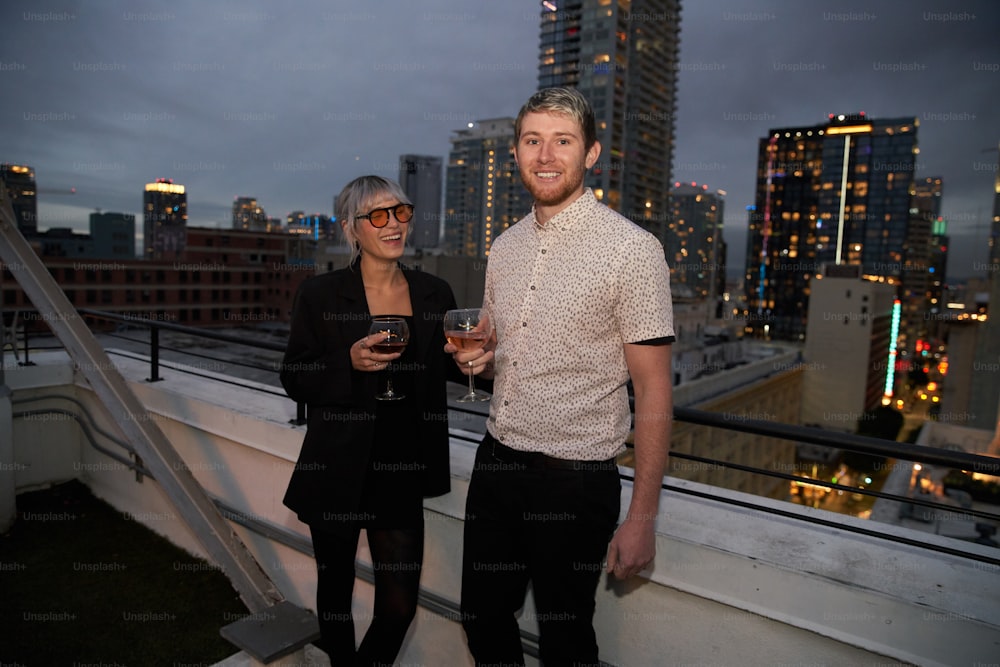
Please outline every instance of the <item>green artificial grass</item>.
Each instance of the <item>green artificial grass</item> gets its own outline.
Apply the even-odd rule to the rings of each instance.
[[[17,496],[17,518],[11,529],[0,537],[0,661],[7,664],[59,666],[93,664],[142,665],[211,665],[239,651],[219,635],[220,628],[249,613],[226,577],[218,569],[175,546],[125,514],[94,497],[83,484],[73,481],[44,490]]]

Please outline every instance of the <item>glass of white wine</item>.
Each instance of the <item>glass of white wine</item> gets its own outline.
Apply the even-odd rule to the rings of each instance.
[[[409,339],[409,329],[406,321],[403,317],[378,316],[373,319],[369,331],[369,335],[378,335],[379,339],[370,346],[374,351],[380,354],[389,354],[403,351],[408,343]],[[406,396],[394,391],[392,383],[392,368],[391,363],[386,370],[386,389],[374,397],[378,400],[391,401],[402,399]]]
[[[461,351],[473,350],[482,348],[492,335],[492,324],[488,314],[484,309],[478,308],[447,310],[444,319],[444,330],[447,340]],[[456,400],[459,402],[474,402],[491,400],[489,395],[475,392],[473,376],[470,372],[468,376],[469,382],[469,392]]]

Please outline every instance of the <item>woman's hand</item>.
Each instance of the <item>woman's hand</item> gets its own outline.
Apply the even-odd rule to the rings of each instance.
[[[380,371],[384,369],[388,363],[400,357],[403,352],[398,352],[386,354],[377,353],[371,346],[377,342],[380,336],[376,334],[364,337],[352,345],[350,349],[350,354],[352,365],[355,370],[366,372]]]

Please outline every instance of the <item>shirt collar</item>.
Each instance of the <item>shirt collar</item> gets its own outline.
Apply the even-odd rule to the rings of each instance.
[[[532,218],[536,229],[543,231],[547,229],[552,229],[556,231],[568,231],[576,223],[584,217],[584,212],[588,210],[596,200],[591,188],[587,187],[579,197],[556,215],[543,224],[538,223],[534,204],[532,208]]]

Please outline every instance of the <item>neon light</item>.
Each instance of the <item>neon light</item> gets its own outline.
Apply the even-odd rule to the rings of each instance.
[[[851,141],[849,136],[845,136],[844,141],[842,172],[841,177],[837,240],[835,256],[835,264],[839,266],[842,262],[842,255],[844,232],[845,216],[847,192],[847,185],[849,166]]]
[[[826,135],[850,134],[866,132],[872,132],[873,127],[870,123],[865,125],[848,126],[838,127],[828,127],[826,130]]]
[[[763,310],[763,304],[765,291],[766,267],[768,255],[768,243],[771,232],[771,188],[773,184],[775,157],[778,147],[778,137],[775,133],[769,140],[767,168],[767,174],[763,216],[763,224],[761,234],[761,241],[760,262],[758,284],[758,302],[757,313],[761,314]]]
[[[889,397],[893,396],[894,377],[897,352],[897,339],[899,331],[901,308],[901,301],[897,299],[893,303],[891,326],[889,352],[887,364],[886,380],[884,390],[884,396]]]

